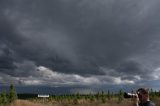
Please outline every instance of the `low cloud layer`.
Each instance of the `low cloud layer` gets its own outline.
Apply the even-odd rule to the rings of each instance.
[[[159,33],[160,23],[159,21],[160,15],[158,14],[160,9],[158,0],[128,0],[130,1],[123,0],[119,1],[111,0],[104,0],[100,1],[84,0],[79,1],[71,0],[66,1],[64,0],[45,1],[41,0],[37,1],[32,0],[15,0],[11,1],[7,0],[0,0],[0,71],[1,75],[0,80],[5,83],[9,83],[12,81],[17,84],[22,85],[43,85],[44,83],[48,85],[85,85],[90,85],[102,83],[103,84],[128,84],[143,83],[148,80],[160,80],[160,75],[158,74],[160,65],[159,55],[160,51],[159,46],[160,46],[159,39],[160,41]]]

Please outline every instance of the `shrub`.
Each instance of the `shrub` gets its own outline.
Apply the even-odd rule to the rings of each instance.
[[[119,103],[123,101],[124,97],[123,99],[123,94],[122,90],[120,90],[118,96],[118,101]]]
[[[7,95],[5,91],[4,90],[1,94],[0,99],[1,104],[6,104],[8,102],[7,97]]]
[[[9,96],[9,102],[12,102],[16,100],[17,98],[17,94],[14,86],[13,85],[13,84],[10,85]]]

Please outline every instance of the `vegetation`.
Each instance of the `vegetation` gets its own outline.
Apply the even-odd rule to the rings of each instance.
[[[3,91],[0,96],[0,103],[3,104],[7,104],[8,101],[6,92],[4,91]]]
[[[10,86],[9,96],[8,100],[9,98],[9,102],[12,102],[16,100],[17,98],[17,94],[15,89],[12,83]]]
[[[12,83],[10,86],[9,93],[6,93],[6,91],[2,91],[0,94],[0,106],[8,106],[10,102],[11,103],[14,102],[17,98],[17,94],[14,86],[13,85]]]
[[[37,103],[38,105],[43,104],[47,104],[47,106],[133,106],[133,100],[131,99],[126,99],[123,97],[124,93],[122,90],[118,90],[120,91],[117,93],[110,93],[109,89],[107,92],[102,91],[95,94],[91,94],[91,93],[87,95],[83,95],[79,93],[77,93],[69,95],[50,95],[50,97],[48,98],[34,98],[30,100],[33,103]],[[160,105],[160,90],[159,92],[157,91],[150,90],[150,97],[156,104],[158,106]],[[39,103],[41,104],[38,104]]]
[[[18,98],[14,85],[10,85],[10,88],[8,92],[4,91],[0,93],[0,106],[133,106],[133,100],[131,99],[125,99],[123,96],[123,91],[121,90],[120,89],[118,93],[112,93],[108,90],[107,92],[102,91],[95,94],[86,94],[86,95],[78,93],[67,95],[50,95],[50,97],[48,98],[39,98],[35,95],[37,94],[31,94],[31,96],[28,94],[18,94]],[[150,98],[155,102],[157,106],[160,106],[160,91],[153,91],[151,88],[150,93]],[[22,96],[23,100],[19,98],[21,98]],[[27,96],[26,98],[23,96]]]
[[[118,96],[118,101],[119,103],[123,101],[124,97],[123,99],[124,92],[123,94],[122,90],[120,90]]]

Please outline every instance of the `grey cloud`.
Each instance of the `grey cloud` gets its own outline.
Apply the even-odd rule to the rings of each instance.
[[[129,61],[126,61],[119,65],[116,69],[117,70],[122,73],[125,73],[129,75],[130,73],[130,75],[141,74],[145,73],[146,70],[144,69],[143,68],[141,64],[135,61],[131,61],[133,60]]]
[[[12,57],[12,51],[6,47],[4,46],[6,45],[1,44],[0,49],[1,52],[0,57],[0,68],[1,72],[5,73],[10,74],[12,70],[13,71],[15,68],[16,70],[16,66],[12,63],[14,62],[14,57]]]
[[[14,64],[16,67],[16,69],[14,71],[14,76],[17,77],[25,77],[34,76],[35,74],[36,67],[35,63],[31,61],[26,60],[20,63],[16,62],[18,63],[14,62]]]
[[[4,57],[0,59],[7,61],[10,66],[6,66],[10,69],[6,72],[2,72],[8,74],[11,69],[13,69],[12,75],[18,74],[18,76],[23,76],[23,74],[27,76],[34,74],[34,68],[38,66],[44,66],[62,73],[71,73],[79,74],[84,76],[109,74],[114,77],[124,75],[121,79],[126,79],[135,80],[135,76],[138,75],[142,78],[147,78],[151,72],[149,67],[141,64],[146,64],[145,62],[141,63],[138,59],[135,61],[125,61],[128,59],[135,57],[139,57],[144,54],[152,55],[149,48],[155,40],[160,38],[157,36],[159,33],[159,16],[158,12],[160,9],[158,5],[160,1],[156,0],[151,1],[149,0],[132,0],[127,1],[123,0],[119,1],[112,0],[102,1],[95,0],[95,1],[88,0],[76,1],[72,0],[66,1],[62,0],[46,1],[41,0],[37,1],[23,0],[24,1],[16,0],[11,2],[7,1],[1,1],[3,5],[0,9],[3,13],[0,19],[0,42],[13,52],[9,59]],[[0,49],[0,54],[3,54],[4,50]],[[101,67],[104,67],[108,70],[101,70]]]

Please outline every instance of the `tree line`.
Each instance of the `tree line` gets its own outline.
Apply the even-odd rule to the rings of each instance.
[[[114,93],[108,90],[107,92],[102,91],[98,92],[95,94],[90,94],[92,93],[88,94],[84,95],[84,94],[77,93],[69,95],[49,95],[51,96],[47,99],[58,101],[65,100],[71,101],[72,99],[75,103],[75,105],[78,101],[79,100],[81,99],[90,100],[91,102],[94,101],[92,102],[96,101],[100,101],[104,103],[113,99],[115,100],[116,99],[118,103],[121,103],[124,99],[124,91],[122,90],[120,90],[116,93]],[[150,92],[150,96],[151,100],[153,100],[160,97],[160,91],[153,91],[153,89],[150,89],[149,92]],[[134,92],[132,91],[131,91],[132,93]],[[131,98],[130,100],[132,100]]]
[[[7,106],[7,104],[11,103],[17,99],[18,98],[17,95],[16,90],[13,84],[11,84],[9,88],[9,92],[3,91],[0,93],[0,106],[5,106],[6,105]]]
[[[80,99],[88,100],[92,102],[93,101],[100,101],[104,103],[108,101],[116,98],[117,102],[121,103],[124,99],[124,91],[122,90],[120,90],[116,93],[114,93],[108,90],[108,91],[105,92],[103,91],[98,92],[94,94],[86,94],[86,95],[78,93],[78,92],[74,94],[66,95],[49,95],[51,96],[47,99],[52,100],[60,101],[63,100],[74,101],[75,105]],[[26,96],[27,95],[19,95],[18,93],[18,97],[16,91],[16,90],[13,84],[11,84],[9,88],[9,91],[8,92],[4,91],[3,90],[0,94],[0,106],[2,106],[2,105],[11,103],[22,96]],[[157,98],[158,97],[160,97],[160,91],[155,91],[152,89],[150,89],[150,98],[153,100]],[[35,99],[40,99],[38,98],[34,98],[36,94],[31,96],[34,96],[32,97],[29,95],[28,94],[27,97],[30,96],[30,98]]]

